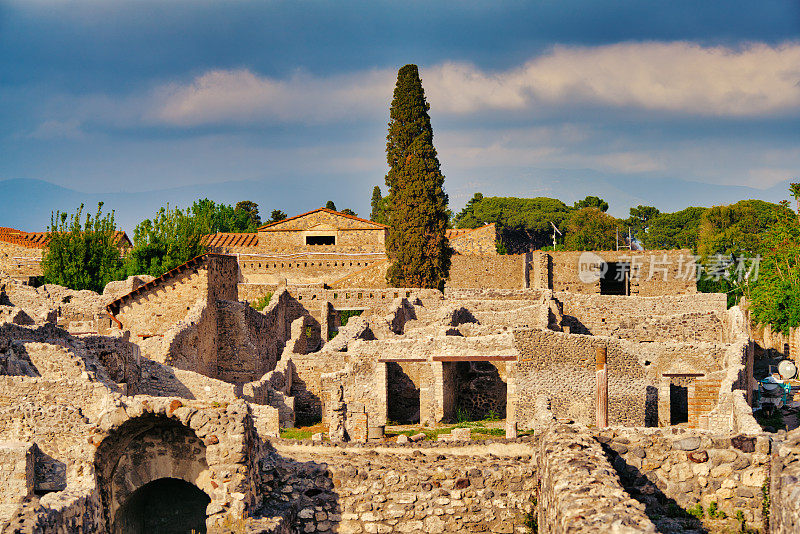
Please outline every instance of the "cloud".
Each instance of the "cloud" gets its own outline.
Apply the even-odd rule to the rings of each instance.
[[[800,43],[786,43],[778,46],[756,43],[736,48],[706,47],[690,42],[643,42],[590,47],[556,47],[517,68],[495,73],[485,72],[470,64],[449,62],[422,69],[423,84],[435,113],[460,116],[487,111],[500,111],[537,113],[550,108],[586,106],[675,113],[702,116],[769,116],[800,110]],[[286,79],[275,79],[240,69],[209,71],[184,84],[175,83],[158,88],[150,114],[150,119],[177,126],[226,123],[250,123],[267,121],[317,123],[386,115],[396,74],[392,69],[375,70],[325,77],[297,74]]]
[[[41,140],[64,139],[82,139],[85,135],[81,128],[80,122],[76,119],[64,120],[66,121],[52,120],[48,120],[41,123],[32,131],[23,136],[32,139]]]
[[[256,75],[248,70],[214,70],[197,77],[188,85],[173,84],[157,89],[158,107],[152,117],[173,125],[189,126],[212,123],[249,123],[272,119],[281,122],[306,122],[317,123],[351,118],[356,119],[387,110],[393,87],[392,73],[388,71],[372,71],[319,79],[300,73],[287,80],[278,80]]]
[[[752,44],[736,49],[703,46],[687,42],[625,43],[594,47],[556,47],[548,53],[533,59],[520,68],[490,76],[467,64],[443,64],[426,74],[426,89],[432,101],[455,113],[471,112],[486,108],[516,110],[546,106],[594,105],[673,112],[707,116],[760,116],[800,109],[800,43],[789,43],[774,47],[764,44]]]

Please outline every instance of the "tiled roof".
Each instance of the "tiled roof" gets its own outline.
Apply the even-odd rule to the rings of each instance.
[[[204,244],[211,247],[258,247],[258,234],[254,232],[249,233],[217,233],[204,236],[202,242]]]
[[[368,223],[380,228],[388,228],[388,226],[372,221],[336,211],[326,208],[319,208],[314,210],[275,222],[269,223],[258,228],[258,230],[266,230],[275,225],[283,223],[315,213],[322,211],[328,213],[358,221]]]
[[[26,232],[12,228],[4,227],[0,227],[0,241],[6,242],[31,248],[45,248],[50,240],[50,232]],[[117,245],[123,248],[130,248],[132,244],[125,231],[116,231],[114,240]]]

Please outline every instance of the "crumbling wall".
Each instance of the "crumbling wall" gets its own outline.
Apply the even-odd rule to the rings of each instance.
[[[537,479],[535,463],[531,460],[532,448],[518,445],[506,448],[500,447],[492,452],[453,448],[441,454],[432,449],[390,452],[372,449],[318,447],[302,450],[279,446],[276,454],[263,462],[264,480],[275,477],[264,490],[265,502],[276,508],[294,506],[297,512],[291,526],[293,532],[458,532],[475,531],[507,533],[523,531],[528,513],[534,512]],[[288,494],[283,488],[292,488]]]
[[[540,438],[537,453],[537,471],[541,484],[537,509],[538,513],[538,532],[544,534],[614,532],[641,533],[656,533],[656,528],[645,513],[645,507],[633,499],[626,493],[605,457],[600,445],[585,428],[579,426],[551,425]]]
[[[719,434],[707,432],[654,429],[635,429],[613,428],[593,432],[604,448],[614,468],[620,476],[626,490],[638,500],[649,507],[657,508],[670,499],[686,510],[699,504],[707,511],[713,502],[716,508],[733,518],[738,510],[742,512],[748,526],[760,529],[764,526],[762,489],[769,476],[770,439],[766,436]]]
[[[579,278],[580,262],[591,254],[601,262],[617,262],[630,263],[630,295],[653,296],[691,294],[696,293],[696,274],[692,269],[695,261],[692,251],[686,250],[631,251],[627,250],[613,251],[596,251],[589,253],[577,251],[535,252],[533,261],[543,266],[545,262],[551,271],[548,280],[552,285],[548,288],[559,291],[588,294],[600,294],[599,280],[587,284]],[[536,256],[546,254],[551,259],[544,261]],[[544,274],[538,274],[541,280],[545,279]]]
[[[448,230],[448,236],[450,245],[457,254],[466,255],[498,255],[496,243],[497,241],[497,232],[495,223],[491,223],[475,229],[470,229]]]
[[[587,425],[594,423],[595,415],[596,373],[596,349],[602,347],[607,348],[609,387],[609,423],[630,426],[655,426],[659,418],[659,388],[665,375],[697,373],[701,375],[721,371],[727,346],[708,344],[691,345],[676,343],[638,343],[594,336],[574,335],[544,330],[520,329],[514,331],[515,343],[520,356],[515,375],[517,419],[523,426],[529,425],[535,410],[534,402],[537,396],[545,395],[551,398],[554,415],[560,418],[568,418]]]
[[[554,297],[562,304],[563,323],[570,328],[571,333],[611,336],[618,332],[620,338],[629,335],[643,335],[653,336],[657,340],[675,340],[671,337],[690,336],[689,326],[696,325],[699,338],[704,341],[717,341],[722,331],[722,317],[726,310],[726,298],[724,294],[701,293],[690,295],[667,295],[649,298],[602,295],[584,295],[575,293],[557,292]]]
[[[481,288],[488,287],[500,289],[523,289],[527,287],[526,280],[526,272],[525,255],[456,255],[452,256],[449,278],[446,283],[446,288]]]

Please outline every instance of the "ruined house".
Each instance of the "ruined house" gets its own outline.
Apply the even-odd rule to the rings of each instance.
[[[7,532],[151,532],[180,527],[212,532],[461,532],[466,530],[521,533],[532,516],[544,532],[595,532],[610,527],[621,532],[661,532],[673,521],[657,508],[671,501],[682,508],[712,503],[732,517],[738,510],[753,527],[769,524],[773,532],[796,532],[800,522],[796,487],[800,432],[784,436],[763,432],[751,414],[753,350],[743,310],[727,309],[724,295],[698,294],[676,263],[684,251],[658,251],[635,258],[629,253],[495,255],[488,247],[489,230],[478,229],[453,238],[469,237],[484,254],[461,254],[464,263],[444,292],[364,284],[375,264],[347,275],[347,285],[295,284],[287,275],[273,284],[249,278],[277,269],[241,252],[204,254],[155,279],[143,277],[111,284],[102,295],[48,286],[34,288],[0,276],[0,421],[0,523]],[[260,245],[262,232],[289,256],[296,247],[364,247],[363,255],[379,254],[380,226],[319,209],[248,236],[215,236],[217,245],[245,250]],[[483,447],[468,444],[469,429],[454,429],[447,442],[386,441],[389,422],[440,425],[465,415],[469,418],[502,418],[505,437]],[[330,441],[296,444],[276,436],[296,423],[323,421]],[[608,428],[596,428],[597,349],[607,354]],[[270,290],[273,294],[265,310],[255,311],[245,302]],[[338,263],[358,251],[340,249],[318,261]],[[284,273],[321,253],[302,250]],[[769,517],[764,516],[763,491],[773,500]]]

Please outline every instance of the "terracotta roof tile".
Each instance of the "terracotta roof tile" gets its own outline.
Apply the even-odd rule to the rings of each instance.
[[[258,247],[258,234],[254,232],[250,233],[218,233],[207,235],[203,237],[202,243],[208,246],[215,247]]]

